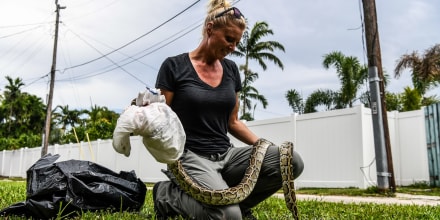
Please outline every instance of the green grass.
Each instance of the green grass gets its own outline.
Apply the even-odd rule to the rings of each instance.
[[[371,187],[367,189],[351,188],[302,188],[298,190],[297,191],[298,194],[321,195],[332,195],[351,196],[362,196],[383,197],[391,197],[394,195],[391,193],[380,193],[375,187]]]
[[[440,188],[436,187],[430,187],[428,183],[424,182],[419,182],[421,183],[416,183],[410,186],[406,187],[402,187],[398,188],[398,192],[416,195],[423,195],[436,196],[440,196]]]
[[[432,206],[402,205],[385,205],[369,203],[363,204],[349,204],[325,202],[309,200],[310,201],[298,201],[298,207],[301,219],[318,219],[322,220],[331,219],[382,219],[440,219],[440,208]],[[73,219],[98,220],[126,219],[126,220],[149,219],[155,219],[153,208],[151,190],[147,192],[145,203],[139,213],[120,212],[116,213],[111,213],[107,211],[102,211],[93,213],[89,212],[82,213]],[[261,203],[253,209],[253,213],[258,219],[267,220],[291,219],[291,215],[285,205],[284,200],[271,197]],[[0,181],[0,210],[18,202],[26,201],[26,181]],[[373,187],[366,190],[353,188],[339,189],[322,189],[310,188],[298,190],[297,194],[334,195],[371,196],[391,196],[377,193]],[[440,195],[439,189],[416,186],[399,188],[398,187],[397,192],[414,192],[418,194]],[[10,217],[7,219],[25,219],[18,217]]]
[[[352,187],[354,188],[302,188],[296,191],[299,194],[324,195],[333,195],[356,196],[362,196],[383,197],[393,197],[395,196],[393,192],[381,192],[375,187],[370,187],[366,189],[361,189]],[[397,187],[395,193],[401,193],[417,195],[440,196],[440,188],[436,187],[430,187],[428,183],[424,182],[419,182],[413,184],[409,186]],[[283,191],[278,191],[281,193]]]

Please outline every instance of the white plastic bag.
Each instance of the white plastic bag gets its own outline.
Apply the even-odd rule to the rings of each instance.
[[[131,148],[130,141],[130,134],[139,135],[143,137],[143,143],[147,149],[158,162],[165,163],[172,163],[179,159],[183,152],[186,136],[182,124],[177,116],[168,105],[162,102],[155,102],[145,106],[136,106],[134,105],[127,107],[118,119],[116,127],[113,134],[113,148],[119,153],[129,156]]]
[[[136,99],[136,105],[139,106],[145,106],[152,103],[157,102],[165,102],[165,98],[161,93],[160,89],[152,89],[147,87],[146,90],[139,92],[138,96]]]

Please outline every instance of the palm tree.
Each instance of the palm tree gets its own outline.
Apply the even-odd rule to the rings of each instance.
[[[359,99],[357,95],[362,85],[365,83],[368,76],[367,72],[368,68],[364,65],[361,65],[357,58],[352,56],[346,56],[341,52],[335,51],[325,55],[324,56],[323,65],[327,70],[332,66],[336,67],[336,71],[341,83],[341,89],[338,91],[334,91],[327,89],[323,90],[319,89],[313,92],[306,100],[304,109],[304,113],[309,113],[319,111],[316,109],[319,105],[325,107],[325,110],[340,109],[348,107],[353,107],[353,103],[358,99],[362,102],[366,102],[368,98],[368,94],[362,94]]]
[[[61,126],[62,131],[65,131],[66,129],[70,129],[76,126],[76,125],[80,125],[82,124],[82,120],[81,115],[86,113],[86,111],[82,110],[75,110],[77,109],[71,110],[69,109],[69,105],[65,105],[65,106],[58,105],[54,110],[54,119],[56,120],[56,124]]]
[[[440,44],[437,44],[430,48],[427,49],[423,55],[419,55],[417,51],[407,54],[402,55],[397,62],[395,69],[395,78],[399,78],[404,70],[408,68],[412,70],[411,74],[412,78],[412,82],[414,87],[419,93],[423,97],[427,91],[439,85],[440,81]]]
[[[240,66],[240,70],[243,70],[246,74],[248,76],[243,79],[242,85],[246,85],[247,86],[243,87],[241,92],[239,95],[239,99],[243,101],[242,109],[252,110],[252,103],[250,99],[253,99],[258,101],[263,105],[263,109],[267,107],[268,103],[266,99],[263,95],[259,94],[258,90],[252,86],[251,85],[258,77],[257,73],[253,72],[249,69],[245,70],[244,66]],[[243,113],[240,117],[240,119],[250,121],[254,120],[253,115],[252,115],[248,112],[243,112]],[[254,110],[256,106],[257,105],[254,105]]]
[[[341,107],[353,107],[353,102],[357,99],[357,95],[358,91],[367,78],[367,68],[365,65],[361,65],[357,58],[352,56],[346,56],[339,51],[335,51],[325,55],[324,56],[323,64],[324,68],[329,69],[333,65],[336,69],[336,71],[341,83],[340,98],[339,96]]]
[[[101,120],[106,120],[110,122],[113,122],[118,120],[116,119],[120,116],[118,114],[113,111],[109,110],[107,107],[103,107],[95,105],[93,106],[92,106],[90,111],[85,111],[89,116],[87,122],[92,123],[96,123],[100,121]]]
[[[341,97],[340,93],[327,89],[325,90],[318,89],[310,94],[308,98],[306,100],[304,109],[304,113],[310,113],[317,112],[317,107],[321,106],[325,107],[326,112],[327,110],[340,109],[341,107],[341,101],[340,97]]]
[[[21,117],[25,126],[25,128],[29,131],[34,131],[31,133],[37,134],[41,134],[43,130],[45,121],[46,113],[46,106],[41,98],[34,95],[31,95],[27,93],[23,93],[24,102],[24,106],[25,111],[22,115]]]
[[[250,33],[248,29],[244,32],[243,37],[241,41],[237,46],[237,50],[231,54],[240,57],[245,57],[245,63],[242,68],[244,73],[243,90],[251,90],[247,88],[249,83],[253,82],[252,80],[246,79],[250,77],[256,77],[251,75],[256,73],[252,73],[249,69],[249,61],[253,60],[257,61],[260,66],[265,70],[267,69],[267,64],[264,62],[267,60],[272,61],[276,65],[282,69],[284,68],[283,64],[279,58],[272,53],[276,50],[280,50],[284,52],[285,50],[283,45],[276,41],[261,41],[263,37],[269,35],[273,35],[273,31],[269,29],[269,25],[265,22],[256,22],[252,29],[251,28]],[[242,107],[242,115],[246,115],[246,111],[250,109],[245,106],[251,106],[248,99],[247,95],[241,95]],[[265,106],[262,107],[266,108]]]
[[[299,92],[294,89],[291,89],[286,92],[285,96],[289,104],[289,105],[295,113],[302,114],[304,113],[304,102]]]
[[[422,105],[421,104],[421,97],[417,89],[411,89],[410,87],[406,87],[405,86],[404,91],[402,98],[402,111],[411,111],[420,109]]]
[[[402,95],[397,93],[386,92],[385,95],[386,105],[387,111],[401,111],[402,109]]]
[[[8,132],[12,132],[13,127],[18,128],[21,122],[20,117],[24,111],[22,101],[23,103],[21,88],[24,84],[20,78],[16,78],[15,80],[8,76],[4,78],[6,78],[9,84],[5,86],[4,97],[2,105],[4,109],[5,114],[4,119],[7,131]]]
[[[422,70],[419,75],[422,78],[428,79],[432,79],[433,81],[440,82],[440,44],[437,44],[425,51],[425,61]]]
[[[112,137],[119,115],[115,112],[110,110],[106,107],[102,107],[95,105],[92,106],[90,111],[86,111],[89,117],[86,121],[85,131],[89,136],[91,140],[95,140],[99,138],[106,139]]]
[[[18,97],[21,93],[21,87],[25,85],[20,78],[13,79],[9,76],[4,77],[6,78],[9,84],[5,86],[4,97],[6,99],[13,99]]]
[[[6,78],[9,83],[5,88],[4,94],[3,94],[0,107],[0,138],[0,142],[5,145],[0,146],[3,149],[16,149],[20,147],[34,147],[41,144],[41,136],[44,124],[46,107],[43,102],[39,97],[21,91],[21,87],[25,85],[20,78],[13,79],[8,76]]]

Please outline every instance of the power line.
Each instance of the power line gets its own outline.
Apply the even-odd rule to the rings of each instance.
[[[55,21],[50,21],[48,22],[44,22],[34,23],[26,24],[14,25],[10,25],[0,26],[0,29],[13,28],[20,27],[29,26],[40,25],[47,24],[45,25],[53,23]]]
[[[44,27],[42,26],[38,26],[28,29],[24,30],[14,33],[2,36],[0,36],[0,39],[2,39],[15,36],[21,34],[32,31],[39,28]]]
[[[9,62],[4,66],[1,68],[5,68],[11,65],[15,62],[21,62],[22,64],[16,67],[15,70],[10,74],[11,76],[15,75],[15,71],[17,71],[24,66],[37,54],[43,50],[40,49],[44,46],[45,40],[45,38],[41,37],[36,41],[35,40],[37,39],[33,39],[34,43],[30,46],[27,47],[18,54],[14,54],[8,55],[14,51],[14,49],[24,42],[25,40],[29,39],[30,33],[26,35],[21,39],[21,40],[12,46],[9,50],[2,53],[2,56],[7,57],[12,61]],[[26,53],[28,53],[27,57],[24,57]]]
[[[99,5],[101,6],[97,9],[87,13],[80,15],[76,17],[70,17],[66,18],[70,21],[71,20],[75,20],[78,18],[82,19],[90,15],[103,10],[111,6],[117,2],[122,0],[115,0],[113,1],[108,3],[104,5],[102,4]],[[93,4],[93,1],[90,1],[90,0],[85,3],[69,6],[69,8],[75,8],[75,9],[79,8],[81,10],[88,7],[88,5]]]
[[[29,83],[22,87],[25,88],[35,83],[40,80],[49,76],[50,72],[48,73],[43,76],[37,78],[30,83]]]
[[[159,25],[146,33],[138,37],[131,41],[116,49],[99,57],[83,63],[69,67],[65,68],[64,71],[66,70],[75,68],[86,65],[93,62],[101,59],[117,51],[122,49],[144,37],[148,35],[161,27],[171,21],[191,8],[199,2],[201,1],[199,0],[197,0],[189,6],[180,12],[173,16],[169,19]]]
[[[95,72],[83,74],[72,79],[74,80],[79,80],[93,77],[99,75],[107,73],[111,71],[135,62],[139,62],[152,68],[154,68],[140,61],[140,59],[147,56],[152,54],[157,51],[167,46],[200,27],[201,25],[200,21],[192,24],[177,32],[172,34],[167,38],[139,52],[132,56],[126,55],[128,57],[118,62],[115,62],[111,65],[104,67],[101,72]],[[83,41],[86,41],[71,29],[68,30],[73,33],[79,38]],[[157,46],[159,46],[153,50],[148,52],[148,50],[152,49]],[[86,43],[91,47],[93,48],[90,43]],[[115,65],[117,67],[110,68]],[[64,81],[62,80],[56,80],[59,81]],[[144,53],[146,54],[141,54]]]
[[[144,63],[138,60],[144,57],[150,55],[159,50],[185,36],[200,27],[202,24],[201,20],[200,20],[184,28],[177,32],[170,35],[170,37],[158,42],[147,48],[139,52],[132,56],[127,55],[128,57],[122,60],[115,64],[110,65],[102,68],[102,71],[88,73],[64,80],[62,79],[55,80],[58,82],[76,80],[80,80],[89,78],[104,74],[119,68],[120,67],[125,66],[132,63],[136,61]],[[46,78],[50,73],[45,73],[44,75],[35,79],[35,77],[31,83],[26,84],[26,88],[27,87],[37,82],[42,79]],[[65,22],[61,23],[68,28],[73,33],[75,32],[67,26]],[[159,47],[149,52],[147,51],[157,46]],[[127,62],[122,64],[117,64],[128,60],[131,59],[131,60]],[[171,40],[170,41],[160,46],[159,45],[163,43],[167,41],[167,40]],[[102,57],[106,56],[106,54],[103,54]],[[80,36],[76,32],[75,35]],[[111,69],[110,67],[117,65]],[[134,57],[141,54],[139,57]],[[65,72],[67,68],[62,71]],[[114,51],[118,51],[116,48]],[[148,52],[143,54],[143,52]]]
[[[157,43],[137,53],[133,56],[127,56],[129,57],[119,62],[122,62],[131,59],[130,61],[122,64],[117,63],[112,60],[113,65],[105,67],[103,69],[113,66],[117,66],[107,70],[100,71],[102,72],[84,74],[69,80],[79,80],[89,78],[109,72],[116,69],[120,68],[136,61],[141,62],[138,60],[157,51],[174,42],[193,31],[203,24],[199,21],[195,23],[173,34],[168,38]],[[189,6],[166,21],[141,36],[106,54],[100,52],[89,43],[85,43],[91,47],[98,51],[102,55],[99,57],[84,63],[66,68],[61,72],[71,69],[86,65],[100,59],[104,58],[113,53],[116,52],[129,45],[146,36],[164,25],[177,17],[198,3],[200,0],[193,3]],[[174,37],[172,40],[155,49],[136,58],[134,56],[142,53],[156,46]],[[37,78],[27,85],[27,86],[31,85],[48,76],[48,72],[42,76]],[[87,42],[76,33],[74,34],[83,41]],[[240,0],[233,2],[233,5],[237,4]],[[184,33],[176,37],[176,35],[183,32],[184,32]],[[192,28],[190,27],[197,23],[199,23]],[[191,29],[185,32],[184,31],[189,28]],[[65,80],[55,80],[58,81],[67,81]],[[74,32],[70,28],[70,31]],[[132,76],[136,78],[138,77]],[[138,81],[142,82],[141,80]],[[65,25],[65,23],[62,24]]]
[[[95,47],[86,41],[81,37],[74,32],[72,30],[72,33],[89,46],[99,53],[108,60],[120,69],[122,70],[134,78],[138,81],[143,83],[144,85],[148,85],[145,83],[140,79],[133,74],[128,71],[121,66],[119,65],[111,59],[106,55],[102,53]]]

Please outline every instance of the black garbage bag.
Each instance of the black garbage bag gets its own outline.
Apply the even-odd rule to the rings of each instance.
[[[71,160],[54,163],[60,156],[48,154],[39,160],[27,170],[27,185],[26,200],[12,205],[0,211],[0,216],[4,217],[14,215],[30,217],[37,219],[48,219],[56,217],[71,217],[82,212],[102,210],[108,210],[113,212],[124,211],[139,211],[144,204],[147,189],[145,185],[136,175],[134,171],[128,172],[122,171],[118,174],[111,170],[95,163],[87,161]]]

